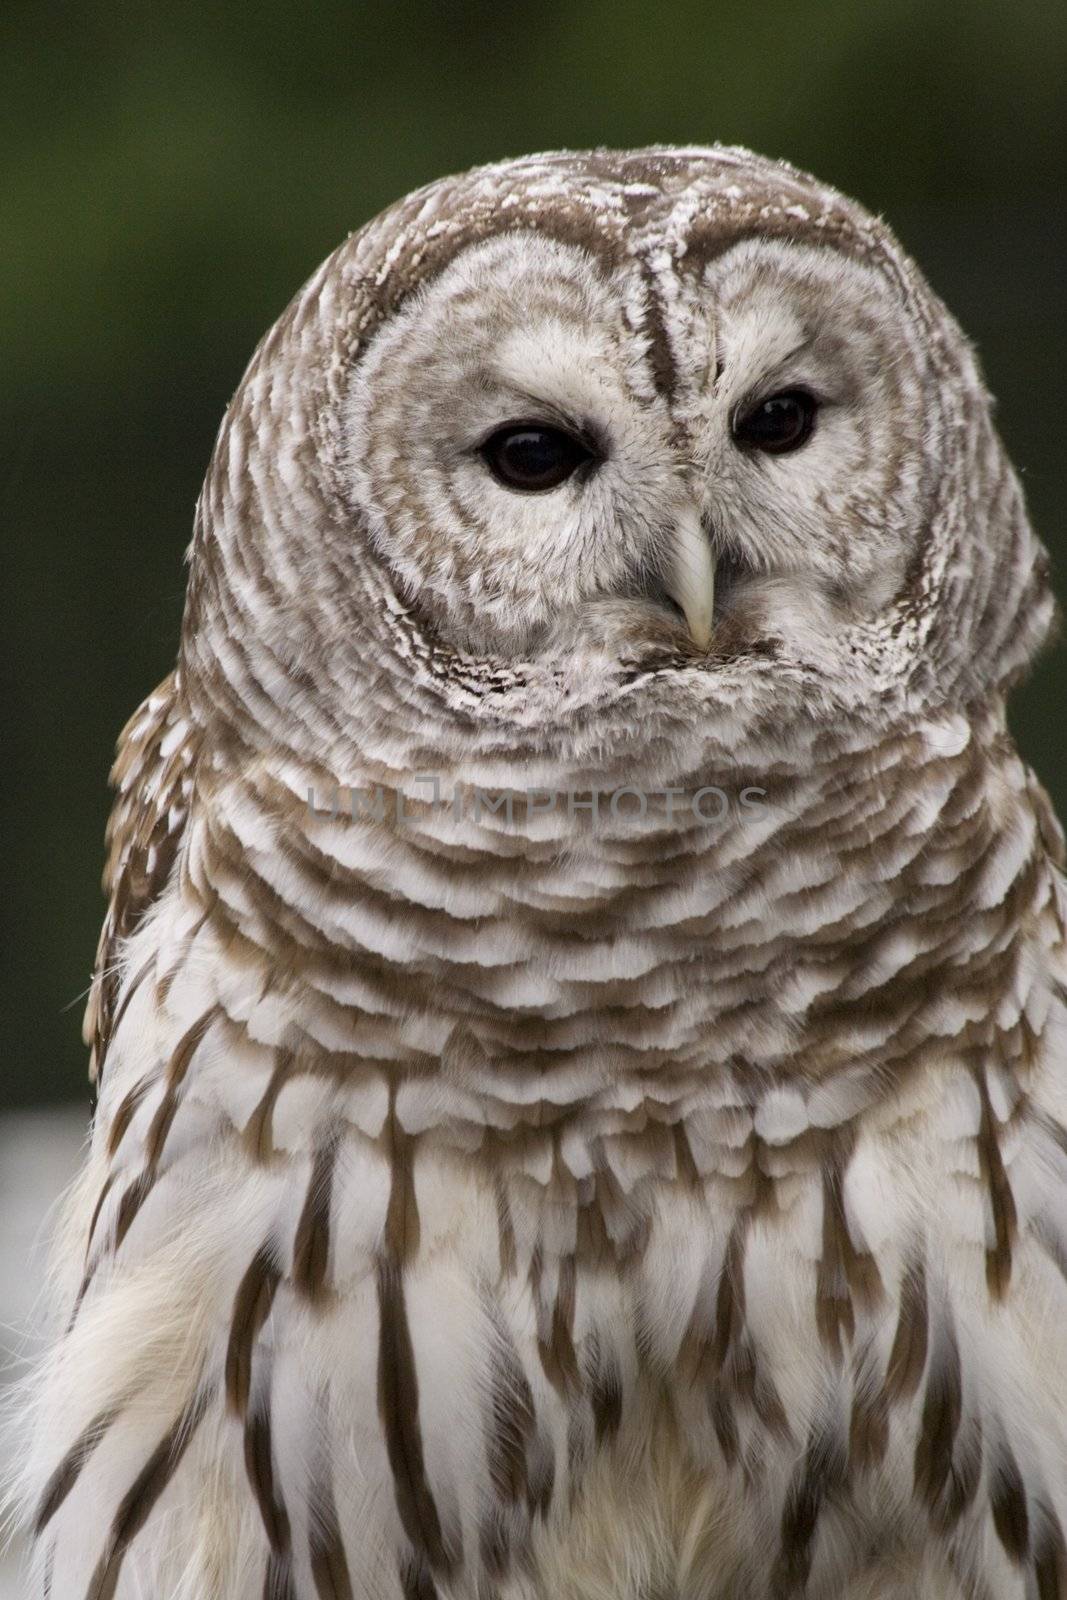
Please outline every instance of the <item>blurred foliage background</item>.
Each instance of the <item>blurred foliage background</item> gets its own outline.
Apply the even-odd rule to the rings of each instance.
[[[553,147],[724,140],[793,159],[887,215],[978,344],[1038,524],[1064,571],[1064,236],[1067,9],[1057,0],[810,0],[794,6],[725,5],[712,0],[547,0],[535,7],[490,0],[331,0],[309,7],[259,0],[258,6],[6,0],[0,16],[0,488],[5,549],[4,860],[15,870],[3,904],[7,933],[0,1105],[85,1095],[80,1013],[103,906],[98,889],[111,747],[122,722],[173,663],[184,587],[182,556],[215,429],[254,343],[310,271],[347,232],[408,188],[479,161]],[[1014,723],[1025,749],[1067,814],[1066,650],[1050,654],[1017,700]]]

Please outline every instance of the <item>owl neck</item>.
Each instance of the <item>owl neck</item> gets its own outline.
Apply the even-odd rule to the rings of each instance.
[[[659,757],[624,771],[608,765],[596,790],[587,766],[553,774],[546,756],[517,771],[513,748],[465,763],[428,746],[402,772],[379,751],[356,758],[342,775],[277,753],[230,765],[221,751],[205,776],[183,884],[222,953],[241,950],[243,992],[271,997],[242,1019],[257,1038],[281,1045],[294,1033],[338,1070],[378,1074],[415,1120],[515,1140],[517,1128],[580,1125],[591,1139],[629,1119],[690,1123],[697,1113],[769,1104],[767,1130],[803,1117],[824,1128],[850,1120],[891,1082],[903,1084],[939,1062],[997,1055],[1011,1072],[1027,1071],[1049,1007],[1048,952],[1062,943],[1048,806],[994,716],[917,721],[874,740],[812,741],[806,770],[795,761],[757,769],[689,766],[667,785]]]

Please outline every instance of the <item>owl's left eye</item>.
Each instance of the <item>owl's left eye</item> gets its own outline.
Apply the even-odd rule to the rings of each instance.
[[[539,492],[556,488],[572,476],[579,466],[592,459],[592,453],[581,441],[563,430],[536,423],[517,423],[499,429],[481,446],[481,453],[494,477],[506,488],[526,492]]]

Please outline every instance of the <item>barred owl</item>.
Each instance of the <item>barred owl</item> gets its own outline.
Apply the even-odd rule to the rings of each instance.
[[[1005,697],[1049,631],[1049,578],[969,345],[886,227],[796,169],[731,148],[529,157],[430,185],[357,232],[325,262],[264,339],[226,414],[198,508],[178,665],[125,729],[105,882],[111,899],[87,1018],[100,1094],[90,1153],[60,1229],[55,1272],[63,1325],[28,1393],[21,1483],[35,1537],[38,1592],[60,1600],[827,1600],[838,1596],[1048,1600],[1067,1594],[1067,1005],[1061,836],[1044,795],[1006,733]]]

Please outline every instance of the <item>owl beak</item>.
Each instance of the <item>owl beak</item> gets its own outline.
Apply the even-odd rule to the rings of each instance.
[[[667,593],[682,611],[692,639],[699,648],[705,649],[711,641],[715,582],[715,560],[707,533],[695,508],[686,508],[679,518],[672,533],[672,545],[664,580]]]

